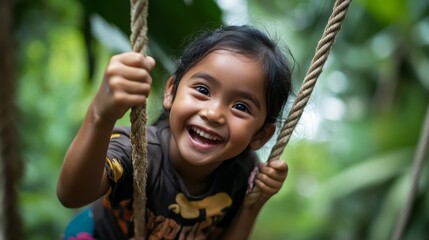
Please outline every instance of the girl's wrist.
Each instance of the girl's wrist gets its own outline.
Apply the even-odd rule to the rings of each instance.
[[[92,103],[89,108],[87,115],[87,117],[89,121],[90,124],[97,129],[99,128],[104,129],[106,128],[111,129],[113,128],[116,122],[116,119],[106,117],[100,114],[95,105],[95,104]]]

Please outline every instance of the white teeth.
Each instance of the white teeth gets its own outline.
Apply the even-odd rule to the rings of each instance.
[[[195,128],[196,127],[192,127],[193,131],[197,133],[198,135],[202,137],[213,141],[217,141],[221,140],[220,138],[212,135],[208,133],[203,131],[203,130]]]

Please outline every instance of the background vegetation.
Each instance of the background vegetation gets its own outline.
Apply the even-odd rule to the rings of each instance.
[[[272,199],[261,212],[253,234],[254,239],[389,239],[408,193],[410,169],[429,99],[429,2],[424,0],[354,0],[324,71],[301,121],[283,156],[290,166],[289,176],[281,192]],[[15,0],[13,4],[13,33],[17,92],[16,103],[19,109],[18,128],[25,174],[19,185],[19,206],[24,226],[24,239],[58,239],[61,232],[75,211],[62,207],[57,200],[55,192],[56,182],[64,154],[78,128],[90,101],[99,84],[106,63],[111,54],[129,50],[129,1]],[[179,54],[184,41],[200,30],[225,23],[239,24],[248,23],[265,29],[278,39],[283,48],[289,47],[297,60],[294,79],[297,90],[304,76],[333,5],[334,1],[306,0],[258,0],[226,1],[222,4],[213,1],[166,0],[149,2],[149,54],[156,57],[158,64],[154,72],[155,86],[151,96],[148,112],[151,119],[156,118],[163,82],[174,67],[174,59]],[[429,220],[428,164],[424,168],[414,209],[403,239],[426,239]],[[269,146],[260,152],[263,158],[269,151]],[[129,123],[127,117],[120,122]]]

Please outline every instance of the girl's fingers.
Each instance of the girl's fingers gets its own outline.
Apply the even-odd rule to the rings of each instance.
[[[269,188],[274,189],[280,189],[283,184],[283,181],[281,180],[274,179],[267,175],[259,173],[257,175],[255,180],[258,180],[259,181]]]
[[[118,109],[122,113],[123,110],[119,109],[127,109],[131,107],[141,105],[145,103],[148,96],[149,96],[151,84],[134,81],[130,81],[120,76],[116,76],[108,79],[105,87],[107,91],[99,91],[99,104],[107,106],[102,109]]]
[[[257,175],[255,179],[255,184],[263,191],[265,196],[271,196],[276,193],[280,190],[287,175],[288,167],[286,163],[280,160],[273,160],[268,163],[261,166]]]
[[[151,77],[147,77],[147,82],[145,83],[140,82],[136,81],[131,81],[120,76],[115,76],[108,79],[108,85],[110,92],[124,92],[132,94],[141,94],[148,95],[150,91],[150,86],[151,86],[150,82],[152,81]]]
[[[97,115],[103,116],[107,119],[117,120],[131,107],[141,105],[145,103],[149,95],[152,79],[149,72],[155,65],[154,59],[150,57],[146,57],[139,53],[131,52],[127,52],[112,57],[105,71],[104,78],[94,101],[94,108]]]
[[[114,61],[110,63],[106,69],[105,74],[106,78],[108,79],[119,76],[127,80],[151,83],[152,80],[148,70],[145,69],[140,67],[129,66],[117,61]]]
[[[129,107],[137,106],[141,105],[145,103],[147,99],[146,95],[136,94],[132,95],[127,93],[121,92],[117,92],[113,98],[115,103],[114,106],[116,106],[120,108],[125,108],[126,111]]]
[[[128,66],[147,69],[148,70],[152,70],[155,65],[155,60],[151,57],[147,56],[147,57],[139,53],[133,52],[127,52],[120,54],[116,55],[111,58],[111,63],[116,62],[120,62]]]
[[[129,94],[136,95],[143,95],[148,96],[150,92],[150,84],[140,84],[142,83],[127,81],[129,82],[124,83],[123,90]]]
[[[156,62],[155,59],[149,56],[146,57],[147,64],[149,64],[146,69],[151,70],[155,67]]]
[[[268,198],[277,193],[280,189],[280,187],[276,188],[266,184],[266,183],[258,179],[255,179],[255,183],[260,189],[262,193],[262,196],[265,196],[265,198]]]
[[[148,97],[150,92],[151,84],[147,83],[143,83],[135,81],[130,81],[119,76],[109,79],[109,90],[112,96],[114,101],[126,103],[130,99],[140,99],[144,98],[144,99]]]
[[[286,171],[288,170],[288,166],[285,161],[279,160],[273,160],[268,163],[268,166],[280,171]]]
[[[279,181],[283,182],[287,175],[288,169],[288,167],[286,163],[280,160],[274,160],[265,165],[261,166],[259,170],[260,174],[263,174],[277,181]]]

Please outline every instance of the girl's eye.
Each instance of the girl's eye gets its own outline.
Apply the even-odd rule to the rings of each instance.
[[[197,86],[196,85],[195,90],[202,94],[206,95],[207,96],[209,95],[209,91],[207,87],[203,86]]]
[[[248,106],[242,103],[238,103],[236,104],[232,107],[240,111],[249,113],[250,112],[248,107],[246,107]]]

